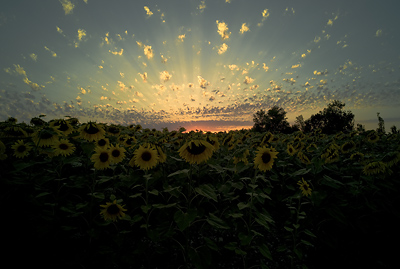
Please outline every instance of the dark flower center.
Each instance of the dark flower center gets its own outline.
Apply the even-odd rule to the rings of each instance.
[[[109,127],[108,131],[111,133],[115,134],[119,132],[119,129],[115,127]]]
[[[99,129],[91,124],[88,124],[90,125],[86,127],[85,130],[88,134],[97,134],[99,131]]]
[[[119,157],[120,155],[120,151],[118,149],[114,149],[111,154],[112,154],[113,157]]]
[[[115,204],[110,205],[107,209],[107,213],[109,213],[111,215],[115,215],[119,213],[120,212],[120,208]]]
[[[147,161],[151,160],[152,156],[152,154],[148,151],[144,151],[146,152],[143,152],[141,156],[142,160],[147,162]]]
[[[203,153],[206,149],[206,146],[205,146],[201,144],[198,146],[194,143],[192,141],[191,145],[191,149],[189,146],[185,149],[191,154],[194,155],[199,155]]]
[[[17,151],[21,153],[22,153],[26,151],[26,146],[24,145],[20,145],[19,147],[18,145]]]
[[[61,150],[67,150],[69,148],[67,144],[63,143],[64,144],[60,144],[59,147]]]
[[[106,152],[102,152],[99,157],[100,161],[103,162],[107,162],[109,157],[108,153]]]
[[[107,142],[105,141],[107,140],[101,139],[97,142],[98,145],[102,147],[103,146],[105,146]]]
[[[263,162],[263,163],[267,164],[271,159],[271,155],[270,154],[266,152],[265,154],[264,152],[261,158]]]
[[[351,143],[345,143],[343,147],[343,151],[347,151],[353,148],[353,144]]]
[[[60,126],[57,128],[61,131],[63,131],[63,132],[68,130],[69,128],[69,127],[65,121],[60,121],[55,124],[53,125],[58,126]]]
[[[52,134],[48,132],[45,132],[40,135],[40,139],[45,139],[43,140],[48,139],[52,138],[53,134]]]

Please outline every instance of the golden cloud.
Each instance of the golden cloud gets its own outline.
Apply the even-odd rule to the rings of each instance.
[[[151,12],[151,10],[146,6],[144,6],[144,10],[145,10],[147,15],[150,17],[152,14],[153,16],[153,12]]]
[[[219,22],[217,19],[216,22],[218,29],[217,31],[220,36],[221,36],[223,40],[228,39],[230,34],[232,33],[228,32],[229,29],[226,23],[224,22]]]
[[[226,52],[228,48],[228,45],[225,43],[224,43],[219,47],[218,52],[218,54],[222,54]]]
[[[248,31],[249,31],[249,28],[246,23],[243,23],[240,30],[240,33],[243,34]]]
[[[71,1],[67,0],[60,0],[60,4],[61,3],[63,8],[65,12],[65,16],[66,15],[71,14],[75,6],[74,5]]]

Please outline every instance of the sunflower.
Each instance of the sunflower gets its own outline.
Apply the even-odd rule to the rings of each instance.
[[[55,151],[55,156],[61,155],[64,156],[68,156],[72,154],[75,150],[76,149],[74,145],[71,143],[70,143],[68,139],[60,139],[59,141],[55,142],[52,146],[52,147]]]
[[[54,129],[50,127],[45,127],[39,131],[35,132],[32,137],[33,141],[37,146],[41,147],[52,146],[57,140],[58,142],[59,132]]]
[[[339,160],[339,153],[338,149],[334,148],[335,147],[331,147],[327,149],[321,156],[322,159],[325,159],[325,162],[326,164],[335,162]]]
[[[306,154],[301,151],[300,150],[297,154],[298,159],[303,163],[309,165],[307,164],[311,164],[311,162],[309,158]]]
[[[130,159],[129,165],[133,166],[135,165],[139,167],[140,169],[145,170],[151,169],[157,165],[159,158],[157,151],[157,150],[150,146],[146,146],[146,147],[141,145],[138,149],[135,150],[134,155],[131,160]]]
[[[374,131],[372,132],[371,133],[367,135],[367,138],[368,142],[372,143],[376,143],[379,139],[379,135]]]
[[[312,152],[318,149],[317,148],[317,147],[315,143],[313,143],[306,147],[307,152]]]
[[[125,215],[124,211],[126,211],[128,210],[124,208],[124,205],[119,205],[115,199],[112,203],[107,201],[105,205],[101,205],[99,206],[103,208],[100,213],[106,221],[110,220],[115,222],[116,220],[117,222],[117,218],[122,219]]]
[[[364,154],[359,152],[355,152],[357,153],[353,153],[350,157],[350,159],[355,161],[359,162],[363,161],[364,157]]]
[[[220,144],[218,138],[218,137],[212,135],[208,135],[206,139],[207,142],[211,144],[214,148],[214,150],[218,150],[220,146]]]
[[[118,135],[122,132],[121,131],[119,127],[115,125],[110,125],[112,126],[108,126],[107,129],[107,133],[108,133],[114,136],[120,136]]]
[[[343,153],[347,153],[355,149],[356,146],[354,142],[352,141],[347,141],[349,142],[345,142],[341,147],[342,154]]]
[[[61,119],[56,120],[52,121],[51,121],[49,125],[55,129],[59,131],[64,135],[66,136],[73,132],[74,130],[71,124],[65,120]]]
[[[214,149],[214,148],[211,144],[204,140],[201,140],[195,139],[185,143],[178,151],[180,156],[186,160],[188,162],[192,164],[196,163],[199,164],[208,160],[212,156]]]
[[[395,165],[400,162],[400,152],[391,152],[387,154],[384,159],[383,159],[389,168]]]
[[[6,149],[6,147],[2,141],[0,141],[0,160],[5,160],[7,158],[7,154],[5,153]]]
[[[384,162],[380,161],[374,161],[376,162],[372,162],[364,166],[363,171],[364,174],[369,175],[373,175],[377,174],[384,173],[390,169],[388,167]]]
[[[108,138],[102,138],[100,139],[95,141],[95,146],[101,148],[108,148],[108,147],[110,143]]]
[[[274,162],[274,159],[277,158],[277,154],[278,154],[273,147],[269,148],[268,149],[265,145],[264,147],[260,147],[257,149],[256,156],[254,159],[254,163],[255,167],[264,172],[268,170],[271,170]]]
[[[249,150],[247,148],[245,149],[240,151],[237,155],[235,153],[235,157],[234,155],[233,160],[234,164],[236,164],[240,162],[242,162],[247,165],[248,163],[247,155],[248,157],[250,154]]]
[[[164,152],[160,146],[156,146],[157,151],[159,158],[159,163],[164,163],[166,160],[167,156]]]
[[[88,141],[93,141],[98,140],[104,137],[105,133],[104,129],[101,125],[97,124],[94,122],[89,122],[87,123],[82,125],[78,130],[80,133],[80,137]]]
[[[310,196],[312,192],[312,190],[309,186],[309,185],[304,179],[303,177],[301,181],[300,179],[297,183],[299,185],[299,189],[302,191],[302,195],[305,196]]]
[[[23,158],[29,155],[30,149],[31,151],[31,146],[30,146],[27,144],[22,140],[18,140],[15,144],[10,147],[14,150],[14,156],[18,158]]]
[[[115,146],[113,145],[112,144],[109,150],[110,151],[111,163],[117,163],[122,162],[122,161],[125,157],[125,148],[121,147],[118,145]]]
[[[287,148],[286,152],[291,156],[293,156],[296,152],[297,150],[293,147],[294,146],[290,143],[287,144]]]
[[[268,132],[263,135],[262,139],[261,144],[265,144],[270,143],[273,139],[274,137],[272,133],[268,131]]]
[[[95,169],[100,170],[102,170],[109,167],[111,162],[111,156],[110,151],[106,148],[96,148],[94,153],[91,158],[91,161],[95,163],[94,164]]]

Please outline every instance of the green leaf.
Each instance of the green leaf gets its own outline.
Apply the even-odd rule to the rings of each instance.
[[[216,202],[217,202],[217,195],[214,188],[211,184],[205,184],[200,186],[196,188],[195,187],[195,191],[201,195],[213,200]]]
[[[105,197],[104,193],[96,192],[92,193],[87,194],[96,198],[104,200],[105,198]]]
[[[179,229],[182,231],[186,229],[190,224],[197,216],[197,210],[192,209],[187,212],[182,212],[184,211],[178,210],[174,215],[174,220],[177,224]]]
[[[339,189],[342,184],[343,186],[343,183],[332,178],[326,175],[324,175],[323,178],[324,180],[321,181],[321,184],[331,187],[335,189]]]
[[[223,229],[228,229],[230,228],[225,221],[224,221],[213,214],[211,213],[209,213],[209,218],[206,219],[207,222],[212,226],[216,228]]]
[[[172,203],[174,204],[153,204],[152,206],[155,208],[161,209],[164,208],[168,208],[176,206],[177,203]]]
[[[144,213],[147,214],[147,212],[151,209],[152,205],[142,205],[141,208]]]
[[[301,169],[291,174],[292,177],[298,177],[296,176],[304,175],[310,172],[311,171],[311,167],[310,169],[302,168],[304,169]]]
[[[147,192],[149,193],[157,196],[159,194],[158,190],[154,189],[150,191]]]
[[[239,233],[239,235],[238,236],[241,242],[240,242],[242,246],[249,245],[251,241],[253,238],[253,236],[244,234],[245,233]]]
[[[218,251],[219,249],[216,243],[212,240],[207,237],[204,237],[204,240],[207,246],[208,247],[213,250]]]
[[[293,230],[292,228],[285,226],[284,225],[284,229],[290,232],[294,231]]]
[[[245,208],[250,207],[250,205],[248,204],[246,204],[242,202],[238,203],[237,205],[240,211],[241,210]]]
[[[138,194],[130,195],[129,198],[134,198],[138,197],[142,195],[142,193],[136,193]]]
[[[182,174],[189,174],[187,173],[191,170],[189,169],[182,169],[184,170],[179,170],[175,172],[168,175],[168,177],[170,177]]]
[[[257,248],[259,249],[259,250],[262,255],[267,258],[271,260],[273,260],[272,256],[269,249],[267,245],[263,244]]]
[[[315,246],[311,243],[307,241],[302,239],[301,242],[306,245],[313,247]]]
[[[305,232],[304,233],[312,237],[316,238],[317,236],[307,229],[303,231]]]
[[[48,195],[48,194],[52,194],[49,192],[43,192],[39,194],[34,197],[37,198]]]
[[[241,213],[230,213],[232,214],[227,214],[230,216],[234,218],[239,218],[243,216],[243,214]]]

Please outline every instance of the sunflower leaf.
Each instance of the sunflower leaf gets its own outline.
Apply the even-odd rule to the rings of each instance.
[[[175,172],[168,175],[168,177],[170,177],[182,174],[189,174],[187,173],[191,170],[189,169],[181,169],[183,170],[179,170]]]
[[[206,219],[206,220],[211,226],[222,229],[228,229],[230,228],[225,221],[224,221],[218,217],[211,213],[209,213],[209,218]]]
[[[262,255],[267,258],[271,260],[273,260],[272,257],[271,253],[267,245],[263,244],[257,248],[259,249],[259,250]]]
[[[215,191],[215,190],[211,184],[205,184],[200,186],[196,188],[195,187],[195,191],[199,194],[203,196],[213,200],[216,202],[217,202],[217,195]]]

